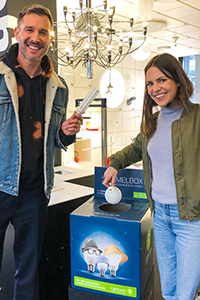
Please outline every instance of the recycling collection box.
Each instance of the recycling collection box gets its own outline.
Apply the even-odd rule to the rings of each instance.
[[[71,252],[71,287],[80,290],[119,298],[140,300],[144,292],[152,271],[153,265],[153,252],[152,233],[153,223],[144,188],[143,181],[143,171],[140,169],[124,169],[119,171],[116,181],[116,186],[122,191],[122,199],[120,203],[113,205],[106,202],[104,195],[107,188],[102,184],[103,180],[103,175],[106,168],[98,167],[95,170],[95,192],[93,197],[83,204],[70,214],[70,230]]]

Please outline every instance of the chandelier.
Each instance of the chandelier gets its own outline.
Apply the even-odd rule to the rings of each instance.
[[[122,62],[127,55],[134,52],[145,44],[147,32],[147,22],[144,22],[142,28],[134,31],[134,19],[132,14],[124,21],[119,21],[114,19],[115,11],[115,6],[107,8],[107,0],[103,0],[102,4],[93,8],[92,5],[91,0],[87,0],[85,5],[82,0],[79,0],[79,8],[73,9],[66,6],[63,7],[63,21],[54,23],[57,28],[57,32],[52,41],[50,48],[54,58],[61,66],[70,66],[74,69],[80,64],[87,69],[87,77],[92,79],[92,67],[93,63],[106,69],[110,69]],[[134,39],[136,35],[140,36],[141,43],[138,45],[134,44]]]

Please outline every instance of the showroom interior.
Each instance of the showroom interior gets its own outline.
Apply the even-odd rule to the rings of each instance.
[[[151,254],[149,249],[146,257],[151,263],[152,271],[145,280],[145,286],[141,288],[141,281],[139,285],[142,290],[137,296],[128,297],[113,294],[95,293],[95,289],[82,289],[71,286],[71,274],[70,265],[73,259],[70,251],[74,250],[71,241],[77,238],[76,236],[71,240],[73,233],[70,227],[76,232],[76,217],[79,216],[81,221],[83,217],[78,209],[81,205],[87,211],[86,203],[92,199],[93,195],[103,188],[100,184],[101,179],[98,174],[109,164],[109,156],[130,143],[139,132],[142,113],[144,86],[144,68],[150,58],[160,53],[167,52],[177,57],[181,62],[187,74],[194,86],[194,94],[191,100],[194,104],[200,102],[200,0],[91,0],[82,1],[56,0],[41,0],[38,2],[50,9],[55,21],[54,40],[48,53],[53,63],[54,69],[66,80],[69,90],[69,100],[67,110],[67,118],[73,113],[94,86],[100,91],[83,115],[83,123],[74,143],[68,147],[67,151],[57,150],[55,161],[55,183],[49,207],[49,213],[46,236],[41,261],[40,272],[41,300],[65,300],[90,299],[105,300],[120,299],[162,300],[158,270],[153,243]],[[0,6],[0,24],[2,24],[0,32],[0,55],[2,55],[15,40],[13,34],[19,11],[26,5],[37,2],[30,0],[18,0],[17,5],[13,5],[13,0],[4,0]],[[6,239],[2,270],[0,277],[0,300],[12,300],[12,294],[14,266],[12,254],[13,230],[9,226]],[[112,23],[111,38],[112,50],[107,49],[107,38],[102,38],[98,51],[101,52],[102,58],[93,60],[95,49],[89,60],[85,63],[89,50],[85,47],[83,52],[78,48],[80,43],[84,47],[83,40],[90,44],[96,33],[97,42],[101,39],[101,35],[106,28],[107,19]],[[86,14],[87,8],[91,11],[94,18],[89,20],[84,16],[85,27],[89,21],[102,28],[102,32],[92,32],[89,39],[84,37],[82,24],[76,25],[79,14]],[[142,171],[142,164],[138,163],[128,168],[128,172],[133,170]],[[77,45],[77,51],[72,52],[73,45]],[[143,276],[143,271],[139,270],[138,276]],[[142,226],[142,218],[136,221]],[[99,213],[100,217],[104,223],[104,216]],[[116,54],[120,56],[115,59]],[[73,261],[72,266],[76,268]]]

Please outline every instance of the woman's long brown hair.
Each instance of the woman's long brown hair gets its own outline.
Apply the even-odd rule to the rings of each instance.
[[[164,54],[157,55],[150,60],[146,66],[144,71],[145,73],[145,78],[147,72],[149,68],[154,66],[158,68],[166,76],[174,80],[174,82],[178,84],[177,94],[174,101],[183,105],[186,106],[186,103],[192,95],[194,90],[192,82],[189,79],[187,75],[182,67],[180,62],[173,56],[167,53],[162,53]],[[147,91],[147,86],[145,83],[145,88],[144,97],[142,117],[141,128],[142,132],[145,137],[149,137],[155,132],[156,128],[156,124],[155,119],[153,115],[153,107],[157,106],[156,102],[150,97]]]

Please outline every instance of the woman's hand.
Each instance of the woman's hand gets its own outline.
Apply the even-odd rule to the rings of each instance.
[[[104,179],[103,184],[107,187],[109,187],[109,183],[113,186],[115,186],[116,179],[118,172],[116,169],[110,166],[111,167],[108,167],[104,174]]]

